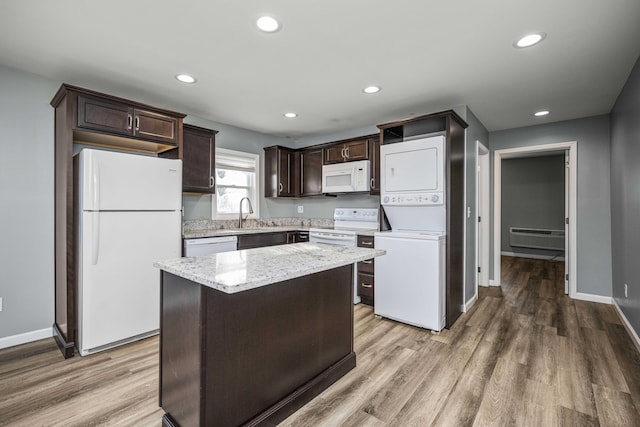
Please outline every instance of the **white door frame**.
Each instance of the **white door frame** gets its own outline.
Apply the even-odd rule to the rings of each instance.
[[[500,286],[501,260],[501,163],[503,158],[524,157],[546,152],[568,150],[570,163],[569,174],[569,194],[564,194],[568,199],[569,236],[567,240],[568,246],[568,251],[565,255],[565,262],[568,266],[569,297],[574,298],[577,292],[577,273],[576,257],[577,247],[576,221],[577,207],[577,141],[547,144],[498,150],[494,151],[494,208],[493,217],[494,234],[493,249],[494,257],[493,284]]]
[[[477,296],[478,286],[489,286],[489,255],[490,247],[489,243],[490,231],[489,227],[490,221],[490,174],[489,149],[484,145],[480,141],[476,140],[476,207],[475,211],[481,220],[476,219],[476,245],[475,272],[475,291]],[[480,267],[480,273],[477,272]]]

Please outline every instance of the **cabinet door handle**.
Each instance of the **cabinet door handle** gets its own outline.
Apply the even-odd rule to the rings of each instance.
[[[302,152],[300,155],[300,190],[301,194],[304,194],[304,155]]]
[[[370,189],[374,189],[374,187],[375,179],[373,178],[371,178],[370,183]]]
[[[136,116],[135,119],[135,130],[138,131],[139,131],[140,125],[140,120],[139,116]]]
[[[373,285],[364,283],[361,283],[361,286],[364,288],[372,288]]]
[[[349,147],[345,147],[345,159],[348,159],[349,157]]]
[[[361,245],[366,246],[373,246],[373,242],[364,241],[360,241]]]
[[[212,176],[210,176],[210,181],[209,188],[214,188],[215,182],[215,178]]]
[[[360,262],[364,263],[362,264],[372,264],[373,260],[365,260]]]
[[[281,183],[279,183],[278,190],[279,193],[283,191],[283,184]]]
[[[133,118],[131,114],[128,114],[127,117],[127,130],[131,130],[132,128],[133,122]]]

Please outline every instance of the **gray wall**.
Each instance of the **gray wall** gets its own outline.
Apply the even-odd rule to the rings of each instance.
[[[565,206],[565,165],[564,154],[558,155],[506,159],[502,160],[502,178],[501,247],[502,251],[524,254],[542,255],[551,257],[565,254],[561,251],[538,250],[534,249],[509,246],[509,227],[523,227],[564,230]]]
[[[576,259],[577,265],[577,292],[611,297],[611,215],[610,210],[609,115],[599,116],[494,132],[490,133],[491,162],[496,150],[502,149],[573,141],[577,141],[578,173],[577,182],[577,210],[576,214],[577,238]]]
[[[613,297],[637,333],[640,334],[640,264],[637,259],[640,252],[640,94],[640,58],[636,64],[611,113],[611,192],[613,283]],[[628,299],[624,295],[624,283],[628,283]]]
[[[54,120],[53,108],[48,104],[58,88],[58,83],[0,66],[0,205],[0,295],[3,299],[3,310],[0,314],[0,338],[50,328],[54,320],[54,202],[53,183],[54,175],[53,148]]]

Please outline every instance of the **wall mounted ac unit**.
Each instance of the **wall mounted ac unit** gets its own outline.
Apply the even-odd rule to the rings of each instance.
[[[564,251],[565,245],[565,230],[542,229],[519,227],[509,227],[509,246],[516,247],[542,249],[560,251]]]

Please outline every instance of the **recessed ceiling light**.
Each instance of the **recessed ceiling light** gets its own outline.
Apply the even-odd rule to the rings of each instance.
[[[363,90],[364,93],[371,94],[379,92],[382,89],[378,86],[367,86],[369,87],[365,87]]]
[[[546,37],[546,33],[540,32],[542,33],[534,33],[526,35],[522,37],[514,43],[514,47],[520,48],[524,48],[532,46],[542,41]]]
[[[284,113],[284,117],[289,118],[295,118],[299,115],[297,113],[293,112],[286,112],[288,113]]]
[[[534,113],[534,116],[539,117],[545,116],[551,113],[547,110],[542,110]]]
[[[270,16],[261,16],[256,22],[256,24],[260,30],[271,33],[277,31],[280,27],[280,25],[276,19]]]
[[[189,83],[189,84],[197,82],[196,81],[196,80],[193,76],[186,74],[179,74],[174,77],[181,82],[185,83]]]

